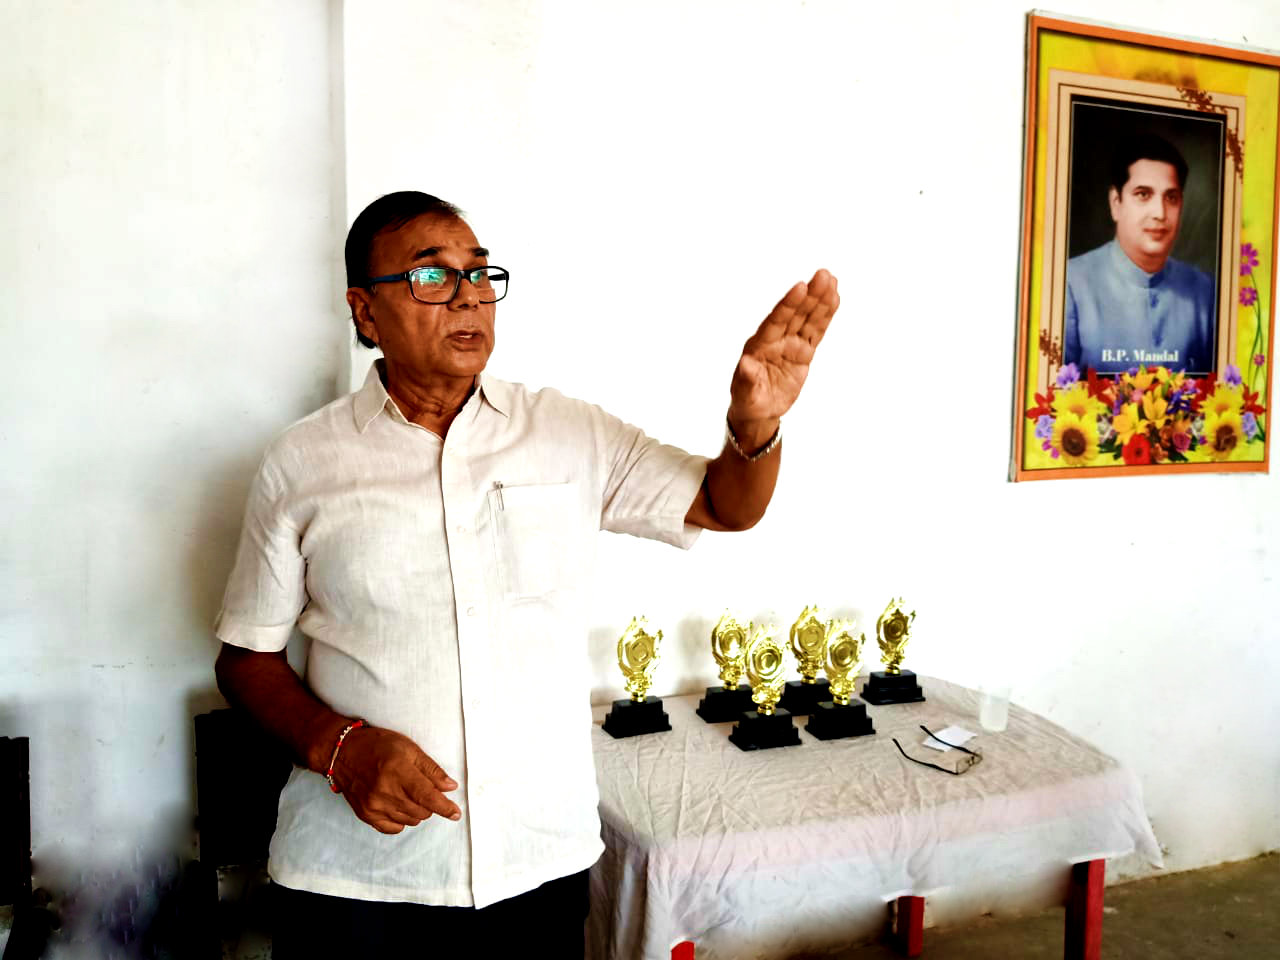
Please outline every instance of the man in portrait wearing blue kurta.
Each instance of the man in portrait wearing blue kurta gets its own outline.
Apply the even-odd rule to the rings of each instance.
[[[1188,166],[1176,147],[1154,134],[1132,136],[1120,144],[1112,160],[1109,205],[1115,228],[1114,239],[1067,262],[1063,363],[1093,368],[1100,374],[1116,374],[1141,364],[1165,366],[1172,371],[1207,372],[1214,368],[1215,282],[1206,272],[1170,256],[1179,230]]]

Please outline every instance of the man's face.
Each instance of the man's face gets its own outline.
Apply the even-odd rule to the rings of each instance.
[[[346,296],[360,331],[379,346],[390,364],[421,379],[473,377],[483,370],[494,347],[495,303],[480,303],[476,288],[464,277],[454,299],[446,304],[426,304],[413,299],[407,281],[378,284],[370,291],[352,287]],[[397,274],[421,265],[441,265],[463,270],[487,264],[488,251],[479,245],[471,229],[460,218],[428,213],[395,230],[385,232],[374,238],[370,264],[370,277]]]
[[[1113,186],[1109,192],[1111,214],[1116,225],[1116,239],[1122,249],[1134,263],[1149,273],[1154,273],[1163,267],[1175,242],[1180,221],[1183,196],[1175,167],[1167,162],[1139,159],[1129,166],[1129,178],[1119,194]]]

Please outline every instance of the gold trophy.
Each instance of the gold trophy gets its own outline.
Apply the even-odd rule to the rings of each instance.
[[[659,698],[646,695],[659,659],[658,647],[662,637],[661,629],[653,636],[644,629],[647,622],[644,617],[633,618],[618,642],[617,655],[619,666],[626,679],[625,688],[630,695],[629,699],[615,700],[602,725],[605,732],[616,738],[671,730],[670,721]]]
[[[735,725],[729,737],[730,741],[744,751],[800,744],[799,732],[794,726],[789,711],[775,707],[781,696],[785,675],[785,660],[783,647],[771,634],[774,628],[767,631],[753,623],[747,643],[745,669],[752,691],[752,700],[756,705],[756,710],[746,712]]]
[[[722,686],[709,686],[696,711],[706,722],[715,723],[737,720],[742,714],[752,709],[751,687],[740,683],[745,667],[746,645],[746,632],[740,623],[726,611],[711,632],[711,647],[713,656],[718,666]]]
[[[910,629],[916,615],[914,611],[908,616],[903,610],[903,600],[891,600],[877,622],[877,638],[886,670],[872,672],[863,687],[862,698],[868,702],[876,705],[917,702],[925,700],[923,692],[913,671],[901,669],[905,648],[910,638]]]
[[[817,677],[826,656],[827,627],[819,618],[817,606],[807,606],[802,612],[790,629],[790,648],[797,661],[802,679],[786,683],[780,705],[796,716],[812,714],[818,703],[831,699],[828,692],[829,680]]]
[[[851,621],[833,619],[825,627],[826,654],[824,668],[829,680],[832,699],[818,704],[812,712],[805,729],[817,738],[825,740],[867,735],[875,732],[871,719],[866,715],[866,704],[852,697],[856,683],[865,635],[855,635]]]

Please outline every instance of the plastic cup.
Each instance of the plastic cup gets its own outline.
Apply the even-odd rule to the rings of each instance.
[[[993,732],[1002,732],[1007,728],[1009,699],[1011,691],[1009,685],[985,685],[980,688],[980,705],[979,722],[983,729]]]

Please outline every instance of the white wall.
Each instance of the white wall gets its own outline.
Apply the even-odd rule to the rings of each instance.
[[[787,286],[824,265],[841,277],[843,305],[787,425],[783,474],[768,518],[747,535],[706,535],[689,555],[624,538],[605,537],[594,616],[595,700],[622,695],[612,647],[631,616],[643,612],[667,634],[658,692],[694,691],[716,680],[707,631],[724,608],[789,624],[807,602],[861,615],[868,628],[893,594],[919,612],[908,665],[965,682],[1007,672],[1019,701],[1095,742],[1138,771],[1170,868],[1188,868],[1280,847],[1280,754],[1251,745],[1280,741],[1280,630],[1275,623],[1280,487],[1275,475],[1130,478],[1090,482],[1008,483],[1021,181],[1025,8],[1021,3],[862,5],[839,2],[495,2],[452,5],[380,0],[348,13],[345,36],[348,218],[380,193],[413,186],[461,204],[496,261],[514,271],[511,296],[500,306],[495,373],[589,398],[668,441],[711,454],[719,448],[730,373],[743,341]],[[1230,42],[1280,48],[1280,7],[1248,1],[1148,3],[1075,2],[1065,13]],[[601,265],[602,282],[584,281],[579,264]],[[361,379],[370,357],[357,350],[351,374]]]
[[[611,645],[632,613],[646,612],[670,637],[660,693],[712,682],[705,632],[724,607],[788,622],[809,601],[874,618],[892,593],[919,611],[910,666],[967,682],[1007,665],[1022,702],[1096,742],[1138,770],[1171,867],[1190,867],[1280,847],[1280,710],[1274,697],[1280,642],[1274,619],[1280,510],[1275,476],[1147,478],[1087,483],[1007,484],[1019,212],[1024,11],[1012,1],[960,8],[937,0],[866,11],[847,3],[366,2],[347,10],[345,28],[329,3],[286,2],[89,4],[52,0],[3,4],[0,273],[5,297],[0,546],[0,734],[32,737],[35,853],[45,869],[70,871],[90,853],[107,864],[188,843],[192,797],[190,715],[213,706],[211,624],[231,560],[249,477],[269,436],[346,386],[349,359],[334,269],[348,218],[380,192],[418,186],[459,202],[516,281],[503,307],[494,372],[587,397],[673,442],[714,453],[739,345],[788,284],[823,264],[842,277],[844,305],[788,425],[784,473],[771,515],[748,535],[707,537],[690,553],[607,537],[595,612],[597,699],[618,693]],[[1080,3],[1068,12],[1280,49],[1280,17],[1272,4]],[[661,291],[647,286],[659,264],[719,266],[675,273]],[[602,283],[581,283],[577,264],[607,265]]]
[[[62,893],[92,866],[133,865],[167,847],[189,847],[193,799],[191,715],[221,703],[212,686],[212,625],[230,564],[248,484],[267,440],[286,423],[333,397],[347,335],[331,296],[330,255],[346,225],[329,208],[342,174],[331,142],[329,14],[323,3],[289,2],[85,4],[59,1],[0,4],[2,140],[0,151],[0,289],[4,289],[0,503],[0,735],[31,737],[33,838],[38,869]]]

